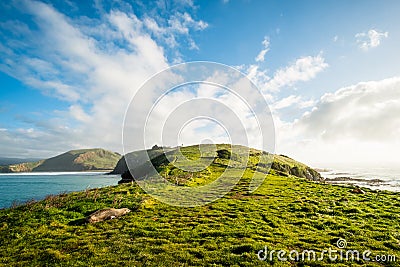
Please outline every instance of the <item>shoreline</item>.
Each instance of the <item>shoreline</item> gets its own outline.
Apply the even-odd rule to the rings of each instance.
[[[373,190],[381,191],[400,192],[400,167],[395,165],[391,166],[384,166],[380,164],[369,166],[353,165],[355,166],[348,166],[348,164],[331,164],[331,166],[326,165],[316,168],[324,179],[324,183],[352,186],[355,187],[367,188]]]
[[[110,172],[110,170],[102,170],[94,171],[96,170],[93,170],[89,171],[70,171],[56,172],[58,171],[50,172],[16,172],[4,173],[0,173],[0,176],[11,176],[16,175],[27,176],[31,175],[32,176],[36,176],[45,175],[43,176],[52,175],[65,175],[90,174],[109,174]]]
[[[369,189],[375,191],[386,191],[390,192],[399,193],[400,191],[399,181],[393,180],[385,180],[376,178],[372,179],[362,178],[356,178],[344,176],[338,176],[340,177],[328,178],[324,177],[323,183],[328,184],[344,186],[352,187],[356,187]]]
[[[0,216],[3,220],[0,240],[4,246],[0,253],[2,265],[50,265],[56,261],[60,265],[69,266],[91,265],[96,266],[109,262],[115,262],[121,265],[138,266],[148,264],[150,252],[158,251],[152,259],[155,265],[177,266],[181,265],[200,266],[211,265],[217,262],[227,266],[241,265],[252,266],[261,265],[256,253],[264,248],[302,251],[306,249],[318,251],[329,248],[336,249],[337,240],[344,239],[350,244],[349,249],[358,251],[371,250],[374,255],[394,255],[399,258],[398,232],[399,194],[392,192],[377,193],[365,189],[366,194],[356,194],[349,188],[339,185],[325,184],[291,176],[272,175],[253,193],[248,193],[242,185],[237,190],[214,202],[196,207],[174,207],[153,199],[136,184],[127,184],[64,194],[48,197],[43,200],[12,208],[0,210]],[[132,212],[118,218],[94,224],[87,224],[85,218],[96,211],[109,208],[129,208]],[[335,265],[327,259],[319,265]],[[248,175],[241,181],[246,184]],[[174,255],[186,255],[183,258]]]

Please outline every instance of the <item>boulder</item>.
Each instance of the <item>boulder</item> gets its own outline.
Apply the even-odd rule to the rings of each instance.
[[[365,194],[365,190],[364,192],[361,188],[357,187],[351,190],[353,191],[350,192],[357,194]]]
[[[131,212],[131,210],[127,208],[116,209],[112,208],[108,208],[108,209],[99,210],[93,213],[86,218],[86,221],[89,223],[93,223],[100,222],[106,220],[117,218]]]
[[[118,181],[118,184],[131,183],[135,180],[134,179],[130,172],[128,171],[124,172],[121,176],[121,180]]]

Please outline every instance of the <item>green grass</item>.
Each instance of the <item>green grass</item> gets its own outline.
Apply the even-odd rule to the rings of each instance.
[[[398,266],[398,262],[388,262],[381,265],[376,262],[330,262],[327,258],[322,262],[280,262],[275,258],[272,262],[258,260],[256,253],[266,246],[270,249],[299,250],[312,249],[318,252],[330,248],[335,249],[337,240],[342,237],[348,241],[348,249],[371,250],[372,254],[393,254],[400,260],[400,194],[385,192],[376,192],[366,189],[365,195],[351,193],[347,187],[318,183],[289,175],[283,176],[273,169],[260,188],[251,194],[247,189],[255,168],[250,165],[236,187],[223,198],[203,206],[190,208],[169,206],[150,197],[134,183],[48,197],[44,200],[0,211],[0,265],[9,266],[222,266],[318,266],[330,265],[337,266],[359,265],[378,266]],[[94,224],[84,224],[84,218],[94,211],[108,207],[127,207],[133,211],[121,218]],[[197,186],[204,183],[201,177],[210,182],[227,167],[222,166],[226,159],[217,158],[209,168],[195,179],[183,179],[183,186]],[[170,168],[168,178],[175,182],[174,175],[184,174],[177,169],[173,175],[172,166],[160,160],[159,170],[164,173]],[[183,148],[183,154],[192,159],[200,159],[192,148]],[[258,161],[252,156],[253,163]]]

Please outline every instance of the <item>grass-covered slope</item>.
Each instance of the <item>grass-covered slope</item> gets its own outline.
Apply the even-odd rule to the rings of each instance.
[[[268,172],[270,168],[277,171],[277,173],[283,176],[293,175],[302,178],[307,178],[313,180],[320,180],[321,176],[318,172],[306,165],[290,158],[284,155],[273,155],[273,162],[269,162],[270,155],[268,153],[254,149],[236,145],[233,148],[236,153],[224,156],[223,153],[219,156],[213,145],[201,145],[204,161],[204,166],[207,166],[209,157],[217,158],[213,163],[214,167],[218,166],[223,167],[227,165],[232,158],[232,164],[236,164],[246,163],[247,167],[250,168]],[[161,173],[175,174],[175,178],[179,172],[182,177],[186,174],[173,165],[179,165],[180,159],[185,164],[190,164],[190,162],[185,163],[185,159],[181,159],[179,153],[183,154],[190,160],[194,161],[198,160],[195,164],[201,164],[199,146],[194,146],[182,147],[178,149],[174,148],[161,148],[137,151],[129,153],[120,159],[111,174],[125,174],[130,175],[126,161],[131,162],[131,167],[135,165],[135,170],[131,170],[136,178],[147,175],[147,171],[151,165],[147,160],[151,159],[153,165]],[[231,151],[231,145],[225,144],[219,144],[216,149],[220,151]],[[266,155],[265,160],[260,162],[260,156]],[[175,160],[174,164],[169,163],[169,159]],[[247,154],[251,155],[247,162]],[[164,152],[168,155],[167,159]]]
[[[326,258],[321,262],[279,262],[275,256],[272,261],[260,261],[257,257],[257,252],[266,246],[272,250],[314,250],[318,252],[329,248],[336,249],[336,241],[340,238],[347,239],[347,249],[372,252],[371,257],[380,254],[400,256],[400,194],[367,190],[365,194],[353,194],[349,188],[316,182],[288,174],[284,177],[281,171],[272,170],[260,187],[253,194],[248,191],[250,180],[255,171],[254,166],[257,160],[252,155],[249,165],[236,187],[224,197],[204,206],[189,208],[169,206],[153,199],[134,183],[49,197],[42,201],[0,211],[0,265],[33,266],[271,266],[322,266],[326,265],[343,266],[354,265],[383,266],[398,266],[398,262],[347,262],[341,261],[331,262]],[[182,180],[183,186],[196,186],[203,183],[202,179],[210,181],[228,168],[235,169],[235,167],[221,167],[226,163],[224,153],[219,153],[205,173],[200,173],[198,177]],[[123,206],[133,211],[120,218],[94,224],[84,224],[84,218],[96,210],[110,207],[119,208]],[[160,173],[167,172],[167,179],[174,181],[182,174],[177,170],[172,170],[168,164],[158,164]],[[197,156],[193,149],[184,149],[183,154],[190,158]]]
[[[0,172],[46,172],[69,171],[78,171],[101,170],[112,170],[122,156],[116,153],[102,149],[82,149],[80,150],[73,150],[51,158],[35,162],[23,163],[0,167]]]

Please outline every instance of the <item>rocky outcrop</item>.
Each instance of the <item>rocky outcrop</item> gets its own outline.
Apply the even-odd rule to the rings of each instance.
[[[271,169],[275,170],[283,174],[296,176],[297,177],[302,178],[306,178],[310,180],[317,181],[322,181],[323,179],[320,173],[309,167],[304,165],[304,166],[299,164],[299,166],[291,166],[288,164],[281,163],[277,162],[273,162],[271,166]]]
[[[134,178],[133,177],[129,171],[125,171],[121,176],[121,180],[118,181],[118,184],[130,183],[134,182]]]
[[[125,156],[122,156],[119,160],[114,168],[109,174],[123,174],[128,168],[126,163]]]
[[[125,173],[128,169],[127,163],[126,162],[128,161],[130,166],[140,166],[146,163],[149,159],[153,159],[165,153],[173,149],[168,148],[156,147],[158,148],[153,147],[152,149],[148,150],[142,150],[131,152],[123,156],[117,163],[115,167],[112,172],[109,173],[112,174],[121,174]]]

